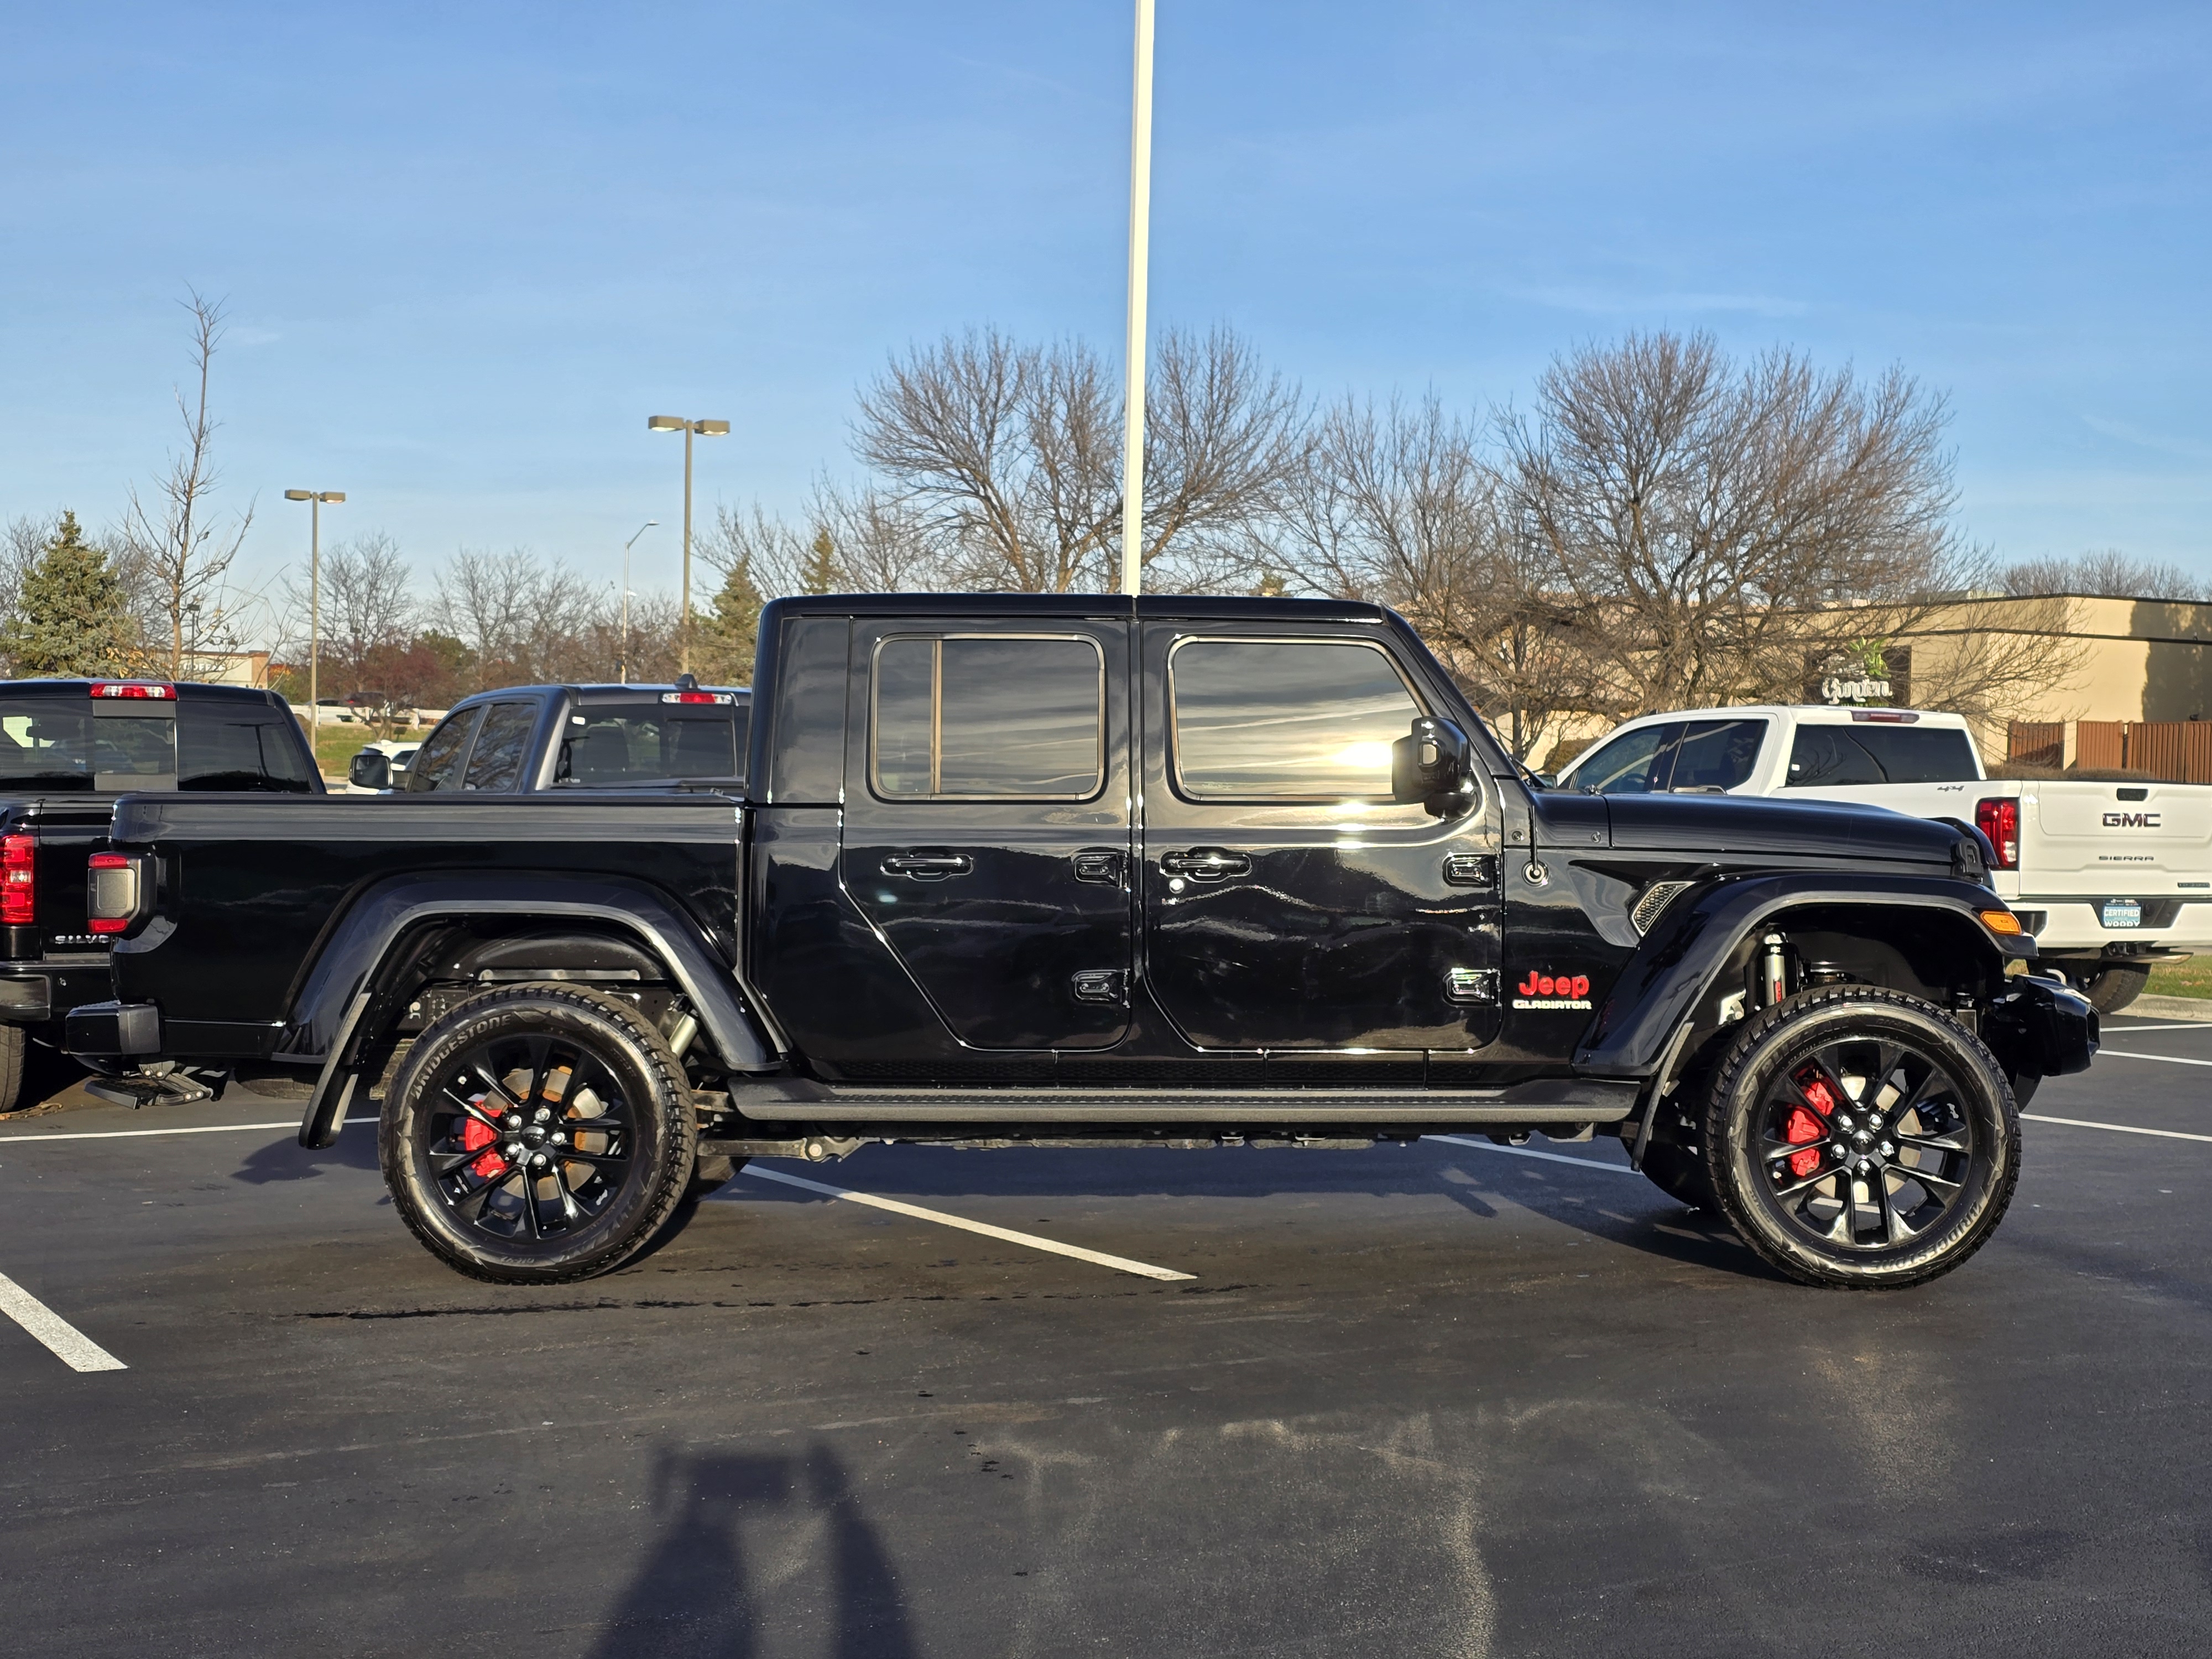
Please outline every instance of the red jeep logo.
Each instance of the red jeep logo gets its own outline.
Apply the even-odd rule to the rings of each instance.
[[[1532,969],[1525,980],[1516,987],[1515,1009],[1569,1010],[1590,1008],[1590,979],[1585,975],[1557,974]]]

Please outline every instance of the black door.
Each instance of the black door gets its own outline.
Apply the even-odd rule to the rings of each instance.
[[[1025,1050],[1107,1048],[1127,1031],[1133,947],[1127,623],[1109,621],[1022,625],[916,618],[858,623],[853,650],[853,707],[866,710],[866,743],[848,744],[841,877],[847,894],[954,1036],[974,1048]]]
[[[1144,972],[1153,998],[1183,1035],[1199,1048],[1312,1051],[1462,1051],[1491,1042],[1499,1028],[1498,803],[1487,781],[1474,811],[1444,821],[1390,798],[1391,746],[1419,715],[1437,712],[1417,672],[1370,633],[1255,631],[1145,623]]]

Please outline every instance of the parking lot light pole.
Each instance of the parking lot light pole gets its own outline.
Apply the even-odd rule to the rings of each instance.
[[[649,520],[624,544],[622,572],[622,587],[620,637],[618,660],[618,677],[621,683],[627,684],[629,623],[631,595],[630,584],[630,550],[635,541],[648,529],[657,526],[658,521]]]
[[[1125,439],[1121,568],[1121,592],[1133,597],[1140,592],[1142,572],[1146,350],[1154,0],[1136,0],[1134,64],[1133,93],[1127,295],[1127,325],[1125,362]]]
[[[312,729],[319,730],[319,507],[324,503],[342,503],[347,499],[343,491],[284,490],[285,500],[309,501],[311,508],[310,708]]]
[[[649,431],[682,431],[684,434],[684,465],[681,614],[679,627],[679,670],[687,673],[690,668],[691,608],[692,486],[693,466],[692,443],[694,436],[726,435],[730,429],[728,421],[661,416],[648,417]]]

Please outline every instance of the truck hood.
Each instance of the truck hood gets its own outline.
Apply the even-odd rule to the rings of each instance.
[[[1958,829],[1878,807],[1714,795],[1605,796],[1613,848],[1677,852],[1691,856],[1750,855],[1763,858],[1875,860],[1951,867],[1962,836]]]

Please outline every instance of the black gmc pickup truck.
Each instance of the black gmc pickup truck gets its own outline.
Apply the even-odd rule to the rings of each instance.
[[[1997,1225],[2019,1172],[2018,1092],[2091,1060],[2098,1023],[2081,998],[2021,971],[2034,947],[1991,890],[1972,832],[1869,809],[1711,798],[1604,798],[1547,791],[1509,758],[1409,626],[1385,609],[1317,600],[933,595],[782,599],[764,614],[744,793],[410,793],[341,802],[131,797],[116,810],[114,867],[94,872],[93,911],[114,928],[114,1001],[70,1015],[70,1050],[130,1088],[240,1079],[303,1097],[302,1144],[323,1147],[381,1085],[380,1158],[397,1208],[425,1245],[461,1273],[520,1283],[605,1273],[641,1251],[693,1193],[750,1155],[829,1157],[873,1138],[969,1145],[1350,1145],[1455,1128],[1503,1137],[1616,1135],[1668,1192],[1717,1207],[1761,1257],[1799,1280],[1839,1286],[1914,1283],[1954,1267]]]
[[[0,681],[0,1112],[16,1106],[33,1043],[58,1048],[70,1008],[111,997],[107,938],[87,915],[88,856],[104,850],[114,803],[125,793],[155,790],[319,793],[323,787],[298,725],[276,693],[251,688],[146,680],[46,679]]]

